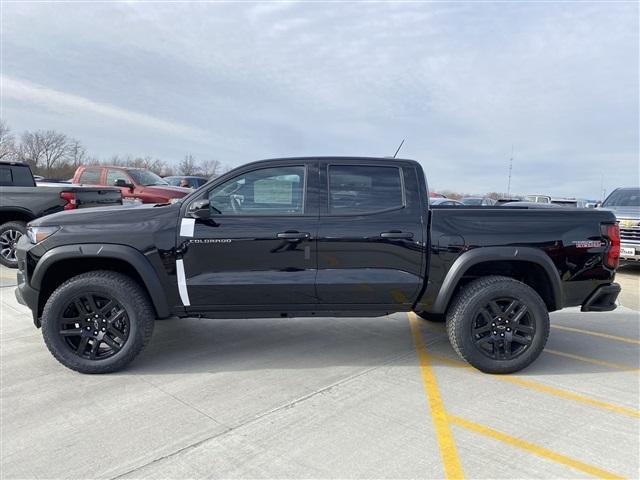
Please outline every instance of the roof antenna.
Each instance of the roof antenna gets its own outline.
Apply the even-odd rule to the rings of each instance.
[[[402,147],[405,141],[405,139],[403,139],[397,149],[394,155],[393,154],[393,158],[397,158],[396,157],[398,153]]]

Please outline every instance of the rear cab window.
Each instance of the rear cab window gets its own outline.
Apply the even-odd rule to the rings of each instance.
[[[35,183],[33,176],[29,167],[24,165],[0,165],[0,186],[30,187],[34,187]]]
[[[346,165],[328,165],[328,215],[366,214],[386,211],[403,208],[405,205],[402,172],[400,168],[393,166]]]

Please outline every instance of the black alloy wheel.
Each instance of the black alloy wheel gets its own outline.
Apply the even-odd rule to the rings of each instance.
[[[540,355],[546,343],[550,331],[548,307],[537,291],[530,286],[513,278],[498,276],[485,276],[471,281],[457,292],[448,309],[446,326],[451,345],[458,355],[474,367],[484,372],[501,374],[517,372],[531,364]]]
[[[535,333],[535,324],[527,306],[519,300],[511,297],[503,297],[488,301],[480,310],[471,326],[474,344],[478,350],[491,359],[502,360],[510,360],[516,358],[525,352],[531,344]]]
[[[60,320],[59,334],[64,340],[65,345],[74,353],[83,358],[91,360],[102,360],[114,355],[124,347],[129,337],[130,327],[129,318],[126,310],[115,298],[103,293],[86,293],[75,297],[68,303]]]
[[[95,374],[115,372],[124,368],[139,354],[150,340],[153,330],[156,314],[149,297],[142,285],[130,277],[118,272],[100,270],[87,272],[71,278],[60,285],[47,300],[41,316],[42,332],[45,343],[54,357],[65,366],[78,372]]]

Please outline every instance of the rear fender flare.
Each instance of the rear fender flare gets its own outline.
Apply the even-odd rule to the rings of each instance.
[[[544,252],[538,249],[530,247],[484,247],[466,251],[456,259],[446,275],[432,309],[432,313],[445,313],[456,288],[463,276],[470,268],[479,263],[495,261],[522,261],[534,263],[543,268],[550,282],[553,294],[554,305],[556,309],[562,308],[563,300],[561,280],[557,269],[550,257]]]

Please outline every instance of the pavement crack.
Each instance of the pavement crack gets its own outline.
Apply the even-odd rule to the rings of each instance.
[[[216,420],[200,410],[158,387],[155,385],[151,384],[173,398],[201,413],[227,429],[166,454],[111,478],[110,480],[115,480],[123,478],[128,475],[141,469],[195,448],[208,442],[217,439],[237,430],[244,428],[274,414],[293,407],[310,399],[339,387],[376,370],[387,366],[398,360],[413,356],[415,356],[415,351],[412,350],[389,357],[385,360],[374,366],[345,377],[340,380],[311,392],[272,409],[263,412],[237,425],[230,427]]]

